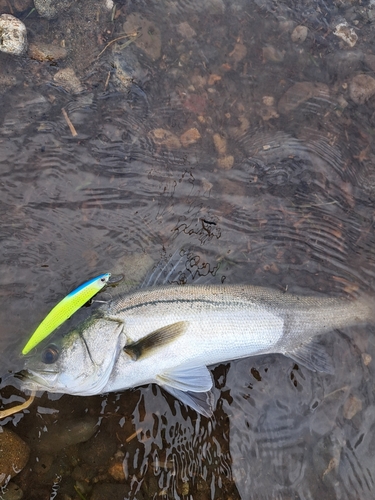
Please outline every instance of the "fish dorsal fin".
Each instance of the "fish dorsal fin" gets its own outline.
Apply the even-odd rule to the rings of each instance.
[[[189,323],[186,321],[182,321],[167,325],[152,332],[136,342],[130,343],[124,346],[124,351],[135,361],[151,353],[156,349],[161,347],[169,343],[174,340],[185,332]]]
[[[184,404],[190,407],[199,413],[208,418],[212,416],[213,412],[214,398],[212,392],[201,392],[197,393],[191,392],[184,392],[171,387],[164,386],[164,389]]]
[[[292,351],[285,352],[284,354],[300,364],[313,371],[333,374],[334,370],[331,358],[327,353],[324,346],[314,339],[308,342],[302,344]]]

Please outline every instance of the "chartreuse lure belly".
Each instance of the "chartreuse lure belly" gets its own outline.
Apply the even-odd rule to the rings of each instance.
[[[40,324],[28,341],[22,350],[22,354],[25,355],[76,312],[81,307],[87,302],[107,284],[111,274],[109,273],[105,273],[84,283],[70,293],[54,307]]]

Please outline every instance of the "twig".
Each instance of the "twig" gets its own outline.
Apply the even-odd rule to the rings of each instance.
[[[107,44],[102,51],[98,54],[97,58],[99,58],[104,52],[108,47],[117,41],[121,40],[125,38],[132,38],[136,39],[139,35],[138,33],[132,33],[134,34],[124,35],[123,35],[115,39],[114,39]],[[132,42],[133,40],[129,41]]]
[[[32,391],[32,393],[29,398],[29,399],[24,402],[24,403],[15,406],[6,410],[1,410],[0,413],[0,418],[5,418],[27,408],[31,405],[35,398],[36,391]]]
[[[74,137],[78,135],[76,130],[74,126],[69,118],[67,113],[65,109],[63,107],[62,109],[62,113],[68,125],[72,135]]]
[[[141,428],[137,429],[134,433],[127,437],[125,441],[127,442],[125,443],[128,443],[133,439],[138,436],[138,434],[142,432],[143,430],[144,429]]]
[[[109,82],[109,80],[111,75],[111,71],[108,71],[108,76],[107,76],[104,88],[104,90],[105,92],[108,86]]]

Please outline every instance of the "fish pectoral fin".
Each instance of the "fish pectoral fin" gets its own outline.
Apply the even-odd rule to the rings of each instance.
[[[209,391],[213,385],[211,373],[206,366],[198,366],[200,367],[188,368],[177,368],[167,372],[158,375],[156,379],[158,384],[168,389],[168,391],[170,387],[178,390],[186,392],[188,391],[200,393]]]
[[[208,418],[212,416],[213,412],[214,401],[214,397],[211,391],[206,392],[202,392],[196,393],[188,391],[187,392],[181,391],[172,387],[164,386],[162,387],[173,396],[184,404],[190,407],[199,413]]]
[[[152,332],[136,342],[130,343],[124,346],[124,351],[135,361],[146,355],[151,353],[156,349],[161,347],[169,343],[174,340],[185,332],[188,326],[188,321],[181,321],[166,326]]]
[[[327,353],[324,347],[315,340],[308,341],[309,342],[302,344],[292,351],[285,352],[284,354],[292,359],[297,363],[302,365],[311,370],[317,372],[322,372],[332,374],[334,373],[334,369],[331,358]]]

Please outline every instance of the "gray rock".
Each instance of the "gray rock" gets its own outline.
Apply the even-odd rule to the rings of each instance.
[[[71,4],[71,0],[34,0],[35,8],[40,16],[49,19],[53,19],[57,18],[60,13],[68,9]]]
[[[69,422],[60,421],[55,425],[50,427],[47,432],[43,433],[37,447],[39,451],[47,453],[56,452],[66,447],[87,441],[94,435],[97,430],[97,419],[89,416],[84,418],[73,420]]]
[[[9,14],[2,14],[0,17],[0,51],[15,55],[21,55],[27,50],[27,33],[25,25],[17,18]]]

